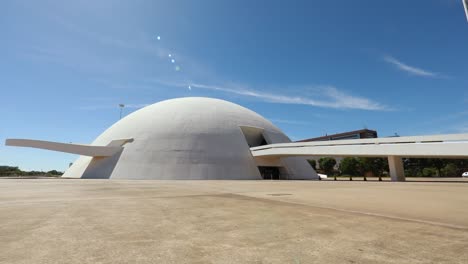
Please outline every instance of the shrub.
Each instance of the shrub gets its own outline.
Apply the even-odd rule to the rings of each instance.
[[[443,176],[448,177],[454,177],[458,176],[458,169],[456,165],[452,163],[448,163],[441,171]]]
[[[437,175],[437,169],[435,168],[429,167],[431,168],[424,168],[422,171],[423,176],[426,177],[433,177]]]

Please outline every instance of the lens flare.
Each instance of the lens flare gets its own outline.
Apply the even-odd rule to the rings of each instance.
[[[174,58],[173,54],[171,53],[167,53],[167,55],[170,61],[170,63],[174,64],[174,70],[178,72],[181,71],[181,67],[179,65],[175,65],[176,61]],[[160,35],[156,35],[156,38],[158,41],[161,40],[161,36]],[[189,90],[191,90],[191,86],[188,86]]]

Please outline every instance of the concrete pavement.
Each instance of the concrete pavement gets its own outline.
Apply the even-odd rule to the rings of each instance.
[[[464,183],[385,182],[275,181],[141,181],[44,179],[32,180],[0,179],[0,263],[435,263],[468,263],[468,184]]]

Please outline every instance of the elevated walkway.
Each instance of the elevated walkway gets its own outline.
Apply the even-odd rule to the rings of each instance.
[[[303,142],[272,144],[250,148],[253,156],[264,164],[272,163],[276,163],[279,158],[297,156],[318,156],[341,157],[388,157],[390,174],[392,181],[404,181],[405,179],[402,158],[414,157],[423,158],[468,158],[468,134],[449,134],[445,135],[419,136],[366,139],[327,141]]]

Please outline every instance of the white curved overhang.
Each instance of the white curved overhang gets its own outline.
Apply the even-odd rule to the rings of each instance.
[[[468,157],[468,134],[451,134],[447,135],[419,136],[369,139],[326,141],[304,142],[273,144],[250,148],[254,157],[274,157],[297,156],[357,156],[380,157],[389,156],[412,157],[428,157],[451,158],[464,158]]]
[[[133,139],[120,139],[111,141],[107,146],[98,146],[82,144],[64,143],[48,141],[39,140],[23,139],[6,139],[5,144],[7,146],[26,147],[42,149],[75,154],[86,156],[97,157],[107,157],[112,156],[123,149],[123,145],[129,142],[133,142]]]

